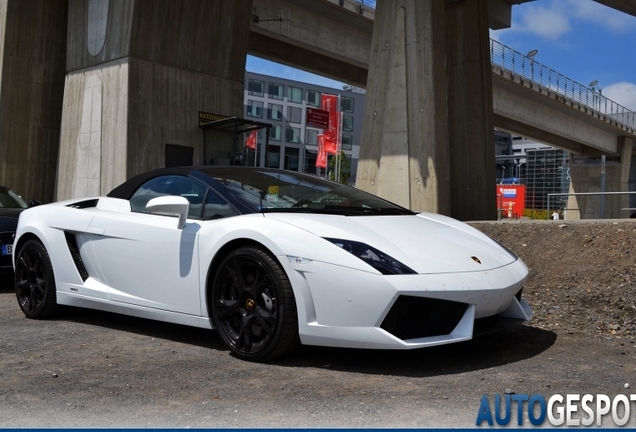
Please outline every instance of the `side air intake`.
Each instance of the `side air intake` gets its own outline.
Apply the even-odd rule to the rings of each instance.
[[[75,236],[67,232],[65,232],[66,241],[73,260],[76,267],[83,281],[87,280],[89,276],[87,271],[83,263],[77,244]]]

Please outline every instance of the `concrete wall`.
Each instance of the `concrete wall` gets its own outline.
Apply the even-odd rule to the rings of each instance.
[[[247,51],[251,0],[225,1],[190,0],[185,2],[142,0],[70,0],[66,86],[61,143],[60,175],[57,199],[103,194],[133,175],[165,166],[165,144],[175,144],[194,148],[193,163],[203,164],[203,133],[198,127],[198,112],[203,111],[229,116],[241,117],[245,58]],[[234,135],[216,132],[208,134],[207,163],[211,157],[226,158],[234,143]]]
[[[67,0],[0,0],[0,184],[11,187],[28,199],[35,199],[45,202],[53,200],[56,177],[62,100],[63,95],[65,48],[67,13]]]
[[[617,141],[617,146],[621,152],[620,157],[611,159],[606,161],[604,174],[603,175],[601,161],[597,159],[594,163],[586,162],[581,159],[582,163],[570,163],[570,188],[569,193],[628,192],[629,190],[630,172],[633,166],[632,162],[633,156],[633,139],[629,137],[620,137]],[[629,194],[617,194],[615,195],[577,195],[568,197],[565,219],[608,219],[629,217],[633,211],[622,211],[629,207]]]

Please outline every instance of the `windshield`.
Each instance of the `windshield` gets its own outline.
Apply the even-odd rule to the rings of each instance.
[[[28,204],[16,193],[10,189],[5,187],[0,187],[0,208],[20,208],[24,209],[28,208]]]
[[[349,215],[365,215],[378,214],[395,215],[414,214],[413,212],[368,193],[352,187],[309,175],[286,171],[262,168],[225,167],[219,168],[201,169],[206,174],[225,185],[231,193],[238,197],[259,212],[294,212],[327,213]]]

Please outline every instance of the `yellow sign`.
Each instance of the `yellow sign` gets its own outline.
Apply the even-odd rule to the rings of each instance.
[[[199,126],[212,122],[222,120],[229,118],[229,116],[222,115],[205,112],[199,111]]]

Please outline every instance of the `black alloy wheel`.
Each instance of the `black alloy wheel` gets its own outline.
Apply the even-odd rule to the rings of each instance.
[[[20,249],[16,258],[15,281],[16,294],[19,305],[26,317],[34,319],[42,319],[52,317],[58,310],[56,298],[56,289],[52,265],[47,251],[39,240],[28,240]]]
[[[222,339],[236,357],[252,361],[268,361],[290,354],[300,346],[296,305],[291,285],[282,267],[266,250],[256,246],[237,248],[225,258],[220,265],[214,279],[211,304],[214,323]]]

